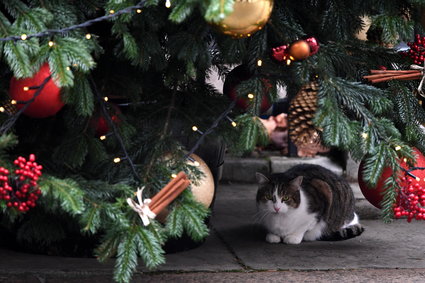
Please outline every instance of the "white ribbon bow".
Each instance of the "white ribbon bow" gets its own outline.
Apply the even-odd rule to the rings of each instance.
[[[419,85],[417,89],[419,93],[422,97],[425,97],[425,94],[423,90],[422,89],[423,85],[425,81],[425,78],[424,67],[418,66],[420,65],[414,65],[414,64],[410,66],[410,68],[416,70],[420,70],[422,75],[422,78]],[[425,63],[424,61],[424,65],[425,67]]]
[[[130,207],[136,212],[138,213],[144,225],[147,226],[150,224],[150,219],[154,219],[157,215],[151,211],[149,207],[149,203],[151,202],[151,199],[147,199],[143,200],[142,195],[142,194],[144,187],[142,189],[138,188],[136,194],[139,203],[135,202],[132,198],[127,198],[127,202]]]

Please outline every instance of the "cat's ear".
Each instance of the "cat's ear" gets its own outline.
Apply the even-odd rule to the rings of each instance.
[[[256,172],[256,175],[257,183],[261,185],[265,184],[270,182],[270,180],[264,175],[258,172]]]
[[[295,190],[299,190],[299,189],[301,185],[303,180],[303,176],[299,176],[290,181],[289,185],[291,185],[289,186]]]

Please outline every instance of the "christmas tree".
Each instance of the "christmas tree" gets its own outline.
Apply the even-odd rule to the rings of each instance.
[[[308,84],[314,83],[317,98],[314,116],[309,124],[320,136],[322,145],[348,152],[355,160],[364,162],[363,178],[370,185],[376,184],[386,166],[393,170],[385,182],[385,191],[382,203],[384,220],[391,219],[399,186],[400,160],[413,164],[415,148],[424,153],[425,143],[422,127],[425,116],[417,95],[421,71],[416,72],[410,80],[387,80],[373,85],[364,78],[372,69],[409,70],[412,63],[419,65],[424,61],[420,35],[409,57],[393,47],[400,43],[413,41],[415,34],[423,34],[423,0],[354,1],[318,0],[283,1],[263,0],[188,0],[146,1],[118,0],[69,1],[3,0],[0,7],[1,76],[0,183],[1,233],[23,246],[47,250],[70,238],[74,239],[72,249],[91,250],[101,260],[116,258],[114,280],[128,283],[139,262],[152,269],[164,262],[163,246],[167,239],[181,237],[184,233],[198,242],[208,235],[208,207],[198,202],[189,189],[184,190],[168,207],[168,214],[163,222],[145,215],[144,224],[135,210],[143,206],[143,199],[153,197],[183,170],[194,184],[203,173],[190,164],[191,155],[210,136],[221,137],[229,149],[236,153],[248,152],[268,138],[259,119],[264,99],[270,104],[277,100],[277,86],[286,86],[289,100]],[[243,108],[207,80],[214,71],[225,79],[240,64],[246,75],[235,87],[238,98],[246,101]],[[357,34],[367,29],[367,39],[361,39]]]

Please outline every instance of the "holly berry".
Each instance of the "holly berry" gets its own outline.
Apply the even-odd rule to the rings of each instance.
[[[420,220],[425,220],[425,189],[418,183],[413,183],[411,178],[402,177],[403,184],[406,184],[398,193],[397,199],[393,209],[395,219],[401,218],[405,216],[407,217],[407,222],[411,222],[413,219]]]
[[[412,59],[414,63],[419,65],[423,63],[425,59],[425,37],[421,37],[418,33],[416,36],[415,34],[415,40],[412,42],[408,42],[407,45],[411,48],[407,51],[401,53],[401,54]]]
[[[36,206],[36,201],[41,193],[37,183],[38,179],[41,175],[42,166],[37,164],[35,161],[36,157],[31,153],[27,161],[24,157],[19,157],[12,163],[19,168],[14,170],[12,175],[6,168],[0,167],[0,201],[5,201],[7,207],[15,209],[18,211],[23,213]]]

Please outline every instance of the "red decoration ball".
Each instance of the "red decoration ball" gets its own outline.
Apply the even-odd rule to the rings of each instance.
[[[100,112],[94,116],[91,121],[93,127],[94,127],[97,138],[98,137],[105,135],[109,132],[111,131],[111,130],[104,116]],[[120,123],[120,119],[119,116],[121,112],[120,108],[114,104],[110,104],[110,108],[108,111],[110,115],[111,119],[113,123],[118,124]]]
[[[358,174],[358,182],[361,190],[364,196],[371,204],[380,209],[382,208],[380,204],[383,198],[384,188],[384,183],[387,178],[391,176],[392,172],[391,168],[385,167],[375,187],[369,187],[363,179],[364,162],[362,161],[360,164]],[[425,157],[418,149],[414,148],[414,152],[416,156],[415,167],[425,167]],[[415,170],[410,172],[421,180],[416,182],[420,185],[425,187],[425,170]],[[407,178],[414,179],[410,177],[406,177],[405,181],[403,178],[405,175],[402,170],[398,183],[401,187],[408,186]],[[409,169],[407,165],[403,160],[399,163],[402,168]]]
[[[223,87],[223,94],[227,95],[232,101],[236,100],[236,104],[240,109],[244,110],[248,109],[250,103],[250,99],[246,96],[247,97],[238,97],[237,92],[237,86],[242,82],[251,78],[252,76],[246,66],[240,65],[235,68],[231,71],[229,73],[226,77]],[[264,91],[262,94],[262,100],[260,108],[260,112],[263,113],[268,110],[271,106],[271,104],[267,97],[267,93],[270,87],[265,87]],[[268,84],[266,80],[265,85]]]
[[[23,113],[29,117],[38,118],[43,118],[55,115],[64,105],[60,96],[60,89],[51,78],[44,87],[39,95],[30,104]],[[19,101],[26,101],[32,98],[37,89],[25,89],[27,88],[40,86],[42,83],[51,73],[48,63],[45,63],[35,75],[31,78],[17,79],[13,77],[10,82],[9,96],[14,100]],[[23,103],[18,103],[17,106],[19,110],[26,105]]]

